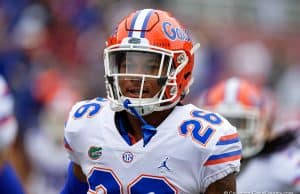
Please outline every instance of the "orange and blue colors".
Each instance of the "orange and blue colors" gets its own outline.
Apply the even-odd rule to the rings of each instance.
[[[204,164],[204,166],[211,165],[213,165],[227,162],[236,160],[240,160],[241,158],[241,150],[237,150],[237,151],[228,152],[216,155],[211,155],[208,159]]]

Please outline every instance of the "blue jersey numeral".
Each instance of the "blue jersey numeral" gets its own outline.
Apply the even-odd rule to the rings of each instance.
[[[192,115],[197,118],[201,118],[210,123],[211,124],[216,125],[222,123],[222,122],[221,118],[216,115],[217,114],[211,113],[207,113],[203,111],[197,110],[198,111],[194,111],[193,110]]]
[[[127,189],[127,193],[157,193],[176,194],[177,192],[176,188],[164,177],[155,176],[149,175],[142,175],[132,180],[128,185]],[[96,193],[100,191],[104,191],[104,193],[110,194],[123,193],[123,187],[120,181],[116,175],[112,170],[101,168],[94,168],[91,172],[88,178],[89,186],[89,190]]]
[[[89,103],[85,104],[78,108],[74,114],[74,118],[77,119],[84,117],[82,116],[92,117],[97,114],[100,110],[101,109],[101,105],[98,103],[97,103],[91,102],[93,103]]]
[[[147,175],[143,175],[136,179],[136,181],[132,183],[133,184],[129,187],[130,193],[161,193],[172,194],[176,193],[176,188],[175,188],[170,184],[166,178],[162,177],[156,177]]]
[[[107,192],[104,193],[110,194],[121,193],[122,188],[122,184],[120,182],[117,177],[112,170],[105,169],[99,168],[94,168],[91,173],[91,174],[88,178],[89,185],[90,189],[91,190],[97,193],[98,193],[99,190],[103,190]]]
[[[213,125],[217,125],[222,123],[222,121],[220,117],[213,113],[207,113],[203,111],[197,110],[192,112],[192,117],[193,115],[194,119],[187,120],[183,122],[181,126],[179,128],[179,133],[185,137],[190,134],[195,142],[199,143],[205,146],[210,139],[213,135],[215,131],[215,129],[208,125],[205,129],[200,119],[202,119]]]
[[[203,145],[205,145],[213,134],[215,130],[209,127],[205,129],[203,129],[201,122],[197,120],[186,120],[180,127],[180,133],[185,136],[189,134],[187,133],[191,133],[191,135],[194,141]]]

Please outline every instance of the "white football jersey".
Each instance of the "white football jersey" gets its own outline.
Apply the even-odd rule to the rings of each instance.
[[[249,161],[243,169],[239,175],[237,179],[237,191],[240,192],[282,192],[300,193],[300,150],[299,145],[292,144],[292,145],[282,151],[273,153],[267,157],[261,157],[255,158]]]
[[[179,193],[181,194],[186,193],[190,194],[204,192],[209,185],[217,180],[222,178],[231,173],[239,171],[241,152],[241,144],[238,137],[236,129],[224,118],[217,114],[202,110],[192,105],[177,106],[167,118],[156,128],[157,132],[146,146],[143,145],[143,139],[132,145],[128,145],[121,135],[116,127],[114,119],[115,112],[110,109],[109,102],[104,99],[99,98],[89,101],[78,102],[71,110],[65,129],[65,146],[67,149],[71,160],[81,166],[89,184],[89,193]]]

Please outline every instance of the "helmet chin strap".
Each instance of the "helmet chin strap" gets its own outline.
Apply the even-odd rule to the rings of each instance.
[[[154,135],[155,135],[157,131],[155,127],[151,125],[148,124],[137,111],[134,107],[128,105],[132,104],[131,103],[129,99],[125,99],[124,103],[123,101],[123,106],[127,109],[142,122],[143,125],[142,126],[143,138],[144,142],[143,146],[145,147],[149,142]]]

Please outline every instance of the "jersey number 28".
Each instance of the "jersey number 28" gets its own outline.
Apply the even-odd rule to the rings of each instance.
[[[94,194],[119,194],[123,193],[123,185],[117,176],[112,170],[103,168],[96,167],[91,170],[89,177],[88,175],[88,180],[90,188],[89,189],[89,193]],[[172,194],[176,194],[177,192],[176,188],[164,177],[142,174],[134,179],[128,184],[127,189],[127,193],[132,194],[139,193],[143,193],[147,194],[149,193],[154,194],[161,193]]]

